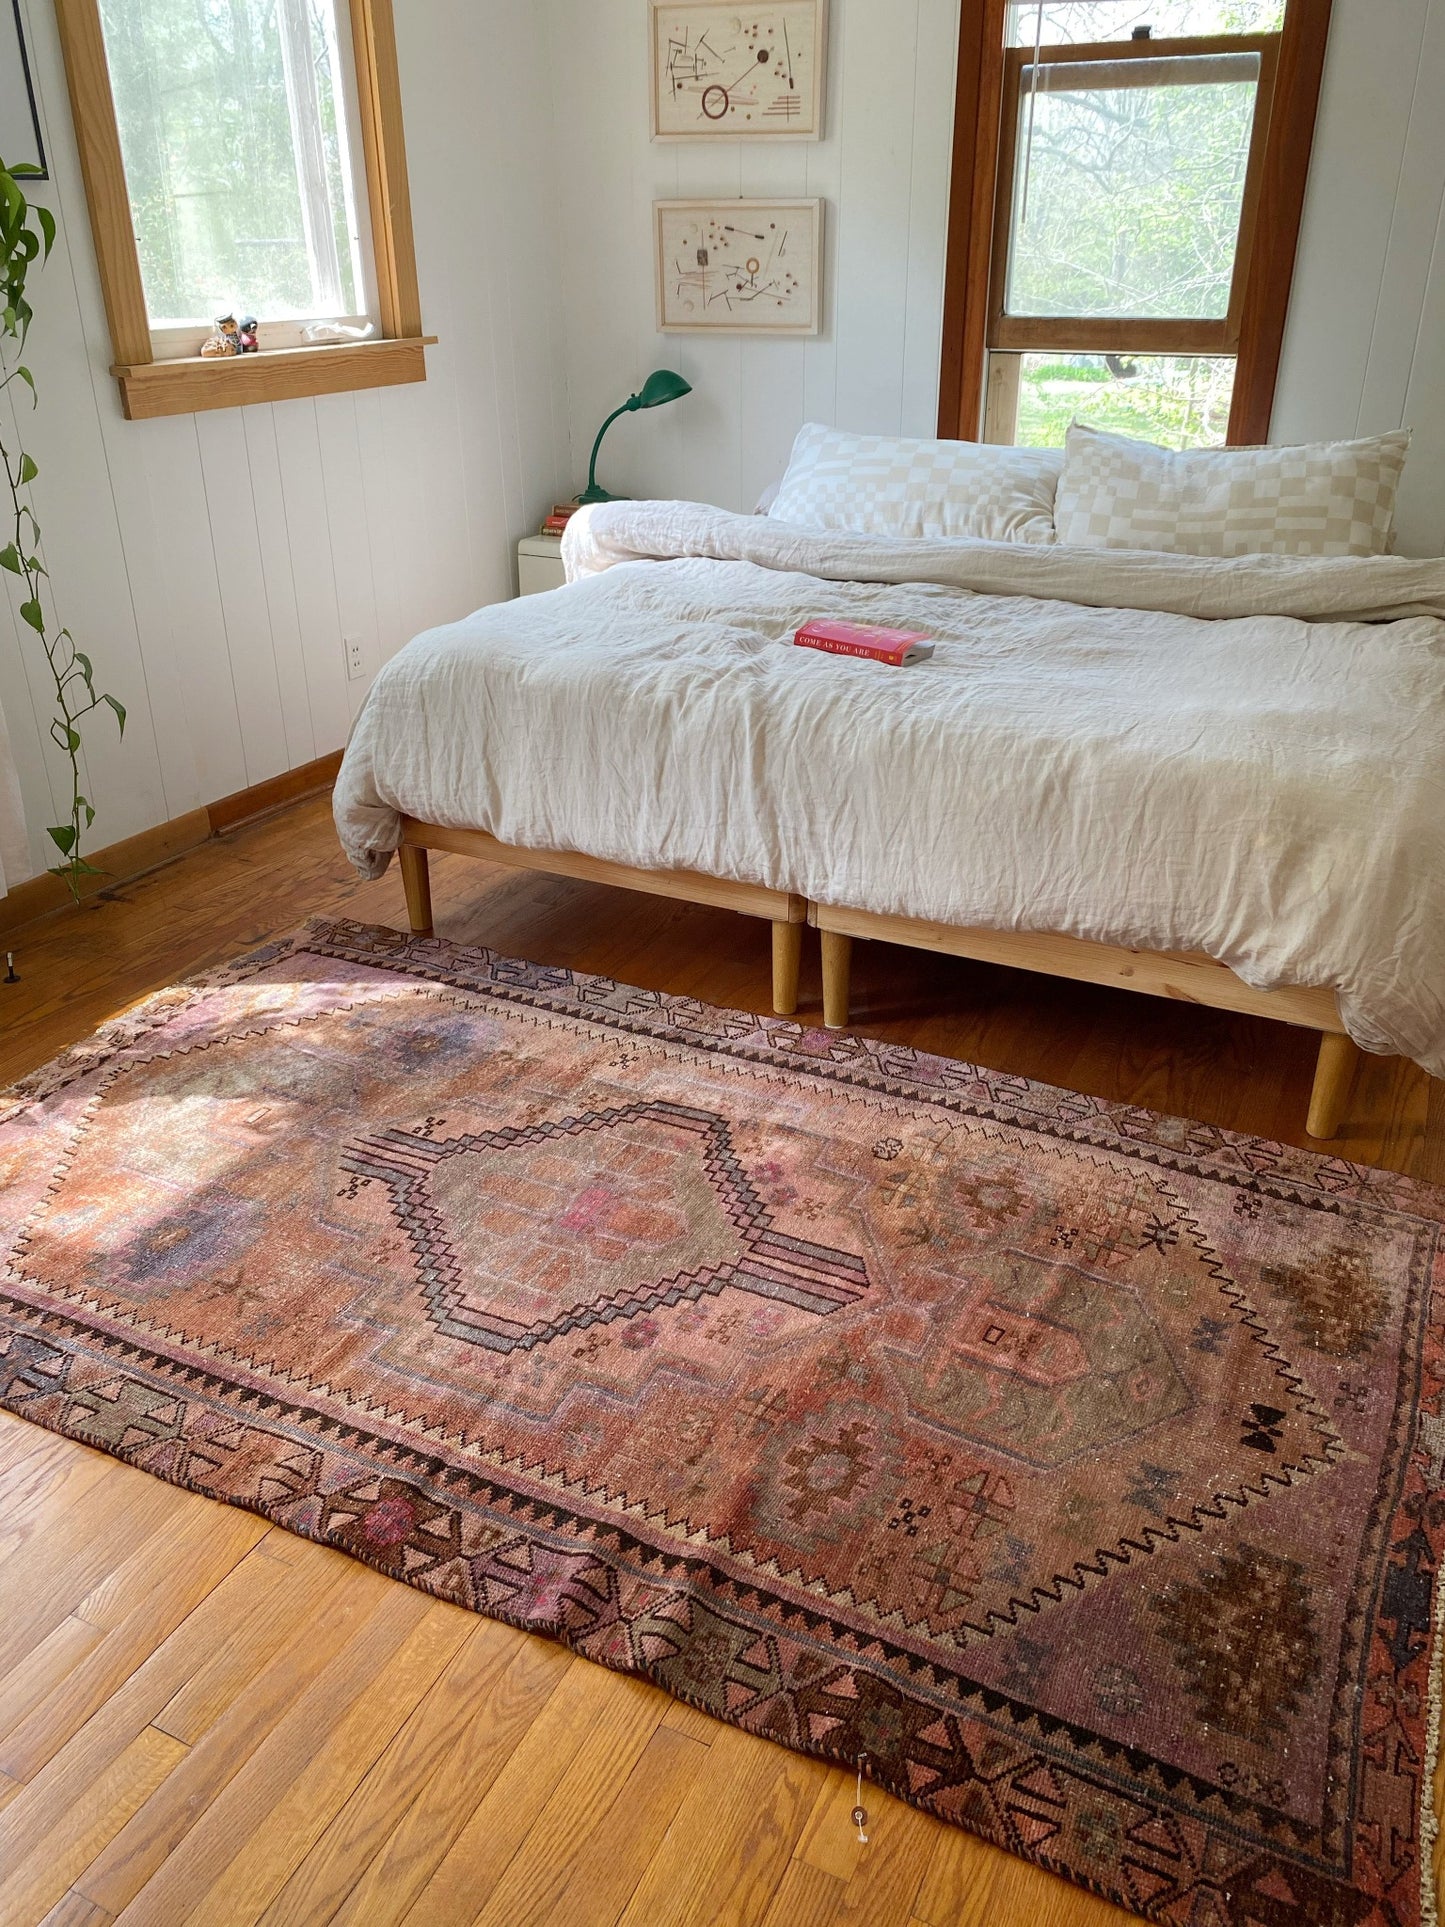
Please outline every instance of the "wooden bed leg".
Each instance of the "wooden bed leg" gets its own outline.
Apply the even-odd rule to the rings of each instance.
[[[409,922],[414,935],[431,935],[433,929],[428,853],[424,847],[402,843],[399,847],[398,853],[405,893]]]
[[[773,1007],[776,1014],[789,1017],[797,1012],[798,992],[804,923],[777,920],[772,923],[772,957]]]
[[[1308,1134],[1318,1139],[1333,1139],[1339,1129],[1359,1053],[1358,1048],[1348,1036],[1325,1032],[1321,1038],[1306,1127]]]
[[[852,937],[825,929],[820,932],[823,978],[824,1024],[829,1029],[846,1029],[849,1019],[851,950]]]

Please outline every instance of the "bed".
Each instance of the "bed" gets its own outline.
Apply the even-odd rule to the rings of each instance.
[[[1322,1034],[1308,1127],[1318,1137],[1335,1132],[1356,1049],[1400,1053],[1445,1076],[1445,564],[1380,555],[1194,555],[954,533],[874,533],[672,503],[608,503],[575,516],[564,545],[569,587],[493,608],[417,638],[382,671],[359,718],[336,786],[336,819],[346,853],[371,876],[400,850],[413,929],[431,928],[426,852],[448,849],[720,904],[772,921],[775,1009],[793,1012],[804,923],[822,933],[826,1023],[846,1024],[849,945],[872,936],[1272,1017]],[[922,628],[939,640],[931,662],[900,672],[792,648],[793,630],[819,614]]]

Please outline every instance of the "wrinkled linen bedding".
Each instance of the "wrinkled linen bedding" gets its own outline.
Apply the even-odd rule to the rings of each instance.
[[[420,636],[383,669],[357,722],[335,791],[336,822],[347,854],[366,875],[380,874],[399,838],[399,815],[485,830],[514,846],[577,850],[642,868],[678,868],[746,880],[857,908],[965,925],[1060,932],[1110,943],[1208,952],[1255,985],[1306,984],[1335,988],[1349,1032],[1368,1049],[1400,1052],[1445,1076],[1445,564],[1394,558],[1201,557],[821,533],[683,503],[613,503],[578,513],[563,540],[569,588],[492,607]],[[902,671],[792,647],[794,629],[819,614],[921,629],[939,639],[931,661]]]

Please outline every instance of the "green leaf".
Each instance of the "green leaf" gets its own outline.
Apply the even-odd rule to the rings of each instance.
[[[15,543],[11,542],[4,549],[0,549],[0,567],[14,574],[18,575],[22,573],[22,565],[20,555]]]
[[[38,633],[43,634],[45,626],[42,609],[38,600],[30,599],[20,604],[20,613],[23,620]]]
[[[37,394],[34,378],[27,366],[17,364],[15,371],[16,376],[24,381],[30,389],[33,397]]]
[[[77,840],[77,831],[72,825],[50,826],[46,832],[63,854],[69,855]]]
[[[96,814],[95,808],[82,798],[80,801],[86,816],[87,827],[92,826],[95,820]]]
[[[41,177],[42,169],[38,163],[22,163],[0,164],[0,170],[9,174],[14,178],[33,177]]]
[[[119,732],[123,735],[126,719],[126,709],[115,697],[109,694],[103,694],[99,700],[107,704],[113,709],[118,721]]]
[[[44,254],[47,259],[53,247],[56,237],[56,224],[54,216],[48,208],[37,207],[33,210],[44,239]]]
[[[20,466],[18,484],[24,486],[34,479],[39,473],[38,466],[29,454],[22,452],[20,460]]]

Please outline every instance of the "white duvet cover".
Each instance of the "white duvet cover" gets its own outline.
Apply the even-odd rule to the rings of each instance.
[[[1445,564],[1392,558],[1217,558],[823,534],[683,503],[612,503],[576,515],[564,541],[568,588],[492,607],[419,637],[383,669],[358,720],[336,788],[336,819],[345,851],[366,875],[380,874],[398,840],[399,814],[489,831],[507,843],[755,881],[827,902],[965,925],[1052,931],[1147,948],[1204,950],[1256,985],[1307,984],[1335,988],[1350,1033],[1369,1050],[1400,1052],[1445,1076]],[[804,619],[823,614],[923,630],[939,640],[931,661],[899,671],[792,647]]]

